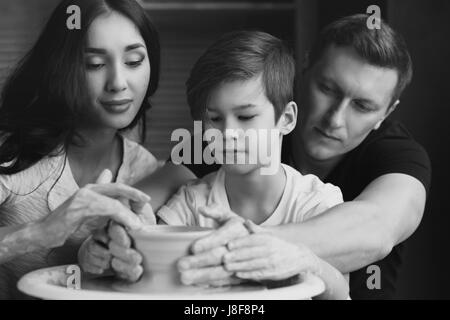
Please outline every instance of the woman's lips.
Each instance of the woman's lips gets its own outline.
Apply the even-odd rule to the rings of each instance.
[[[123,99],[119,100],[104,100],[100,101],[101,105],[108,111],[112,113],[122,113],[128,110],[128,109],[132,101],[134,100],[130,99]]]

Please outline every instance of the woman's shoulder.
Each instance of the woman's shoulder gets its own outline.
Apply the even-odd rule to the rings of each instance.
[[[64,154],[57,154],[50,156],[46,156],[31,166],[19,172],[11,174],[0,174],[0,198],[4,201],[10,194],[27,194],[36,189],[47,181],[53,177],[57,178],[64,166],[64,161],[65,157]],[[12,163],[5,163],[1,165],[5,167]]]
[[[123,164],[126,176],[131,176],[125,180],[132,179],[127,183],[134,183],[148,175],[154,172],[160,165],[158,161],[154,155],[148,150],[143,146],[136,142],[128,138],[123,137]]]

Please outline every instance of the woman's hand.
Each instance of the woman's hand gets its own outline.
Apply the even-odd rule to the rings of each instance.
[[[95,230],[104,228],[109,220],[111,219],[131,229],[137,229],[141,228],[143,224],[140,218],[133,211],[139,214],[145,214],[148,210],[148,202],[151,198],[144,193],[127,185],[116,183],[105,183],[107,180],[111,181],[112,175],[109,170],[105,170],[98,179],[96,184],[87,185],[79,190],[55,210],[43,219],[39,221],[42,231],[43,237],[47,237],[48,247],[55,247],[63,245],[68,238],[77,233],[81,233],[86,236]],[[124,205],[124,203],[130,206],[131,210]]]

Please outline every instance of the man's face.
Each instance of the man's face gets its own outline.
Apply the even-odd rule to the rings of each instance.
[[[383,68],[371,65],[366,62],[351,48],[330,46],[323,54],[320,60],[306,72],[304,86],[301,93],[299,109],[300,121],[299,128],[305,151],[309,157],[320,161],[329,160],[340,156],[350,151],[359,145],[373,129],[376,129],[391,111],[390,105],[393,92],[397,83],[398,75],[396,70]]]

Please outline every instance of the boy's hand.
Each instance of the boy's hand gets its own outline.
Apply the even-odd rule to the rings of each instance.
[[[81,246],[78,252],[78,260],[79,264],[84,272],[86,272],[97,275],[101,275],[106,271],[110,269],[111,261],[111,255],[108,249],[108,242],[109,240],[105,228],[103,228],[94,232],[91,236],[86,239]]]
[[[109,246],[109,250],[112,256],[111,265],[112,269],[119,278],[132,282],[138,281],[143,272],[142,261],[142,257],[140,253],[131,247],[131,239],[122,225],[112,222],[108,229],[108,235],[110,239]]]

